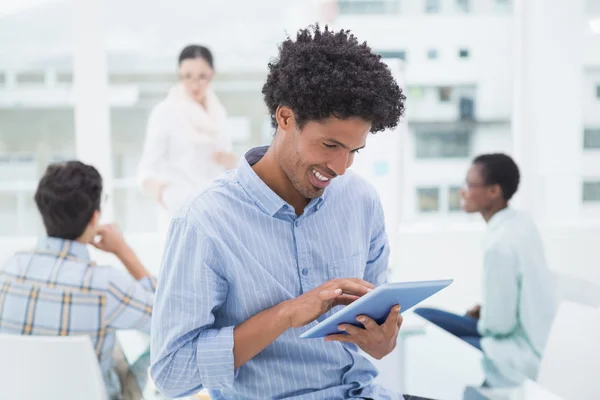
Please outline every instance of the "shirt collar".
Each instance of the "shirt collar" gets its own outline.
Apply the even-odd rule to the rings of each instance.
[[[55,253],[62,256],[70,256],[85,261],[90,261],[90,256],[86,245],[82,243],[74,241],[53,237],[43,237],[38,240],[37,250],[45,252]]]
[[[514,215],[514,210],[508,207],[505,208],[497,212],[492,216],[488,222],[488,228],[490,229],[494,229],[496,228],[513,215]]]
[[[289,210],[293,212],[293,207],[286,202],[267,185],[262,180],[255,172],[251,166],[255,164],[266,154],[269,146],[263,146],[250,149],[239,162],[237,173],[238,179],[243,188],[248,194],[263,211],[272,216],[282,209],[284,206],[288,206]],[[305,209],[305,213],[314,207],[319,208],[324,200],[327,190],[325,190],[322,196],[316,199],[312,199]]]

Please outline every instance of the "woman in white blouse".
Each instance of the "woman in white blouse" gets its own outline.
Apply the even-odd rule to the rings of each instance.
[[[209,86],[214,74],[213,59],[211,52],[204,46],[191,45],[183,49],[179,57],[179,83],[172,88],[165,99],[155,106],[149,117],[145,145],[138,169],[138,180],[144,190],[150,194],[171,214],[177,211],[189,197],[200,191],[222,172],[235,167],[236,158],[231,151],[231,142],[225,131],[226,111]]]

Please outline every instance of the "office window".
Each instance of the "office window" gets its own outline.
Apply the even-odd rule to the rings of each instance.
[[[439,188],[435,187],[422,187],[417,189],[417,193],[418,211],[422,213],[430,213],[439,211],[439,202],[440,192]]]
[[[407,89],[409,89],[409,98],[414,100],[415,99],[422,99],[424,96],[425,91],[423,87],[419,86],[411,86]]]
[[[56,76],[56,79],[57,83],[68,84],[72,84],[73,82],[73,74],[69,72],[58,72]]]
[[[600,203],[600,180],[596,181],[583,181],[583,203]]]
[[[392,58],[400,59],[404,61],[406,61],[406,59],[407,55],[405,50],[385,50],[381,51],[378,51],[382,58],[386,59],[387,58]]]
[[[600,11],[600,0],[587,0],[586,5],[586,11],[589,13],[599,13]]]
[[[452,93],[452,88],[450,87],[440,87],[438,90],[439,97],[439,101],[442,102],[449,102],[451,101]]]
[[[5,73],[0,72],[0,85],[4,86],[6,82],[6,78]]]
[[[15,153],[0,154],[0,184],[4,182],[9,182],[35,180],[37,177],[37,163],[32,153],[28,152],[13,152]],[[10,135],[6,136],[10,139]]]
[[[419,132],[415,134],[415,138],[416,158],[421,159],[448,158],[468,158],[470,154],[471,134],[467,131],[457,131],[439,131]]]
[[[428,49],[427,55],[428,59],[433,60],[437,59],[438,57],[438,51],[435,49],[430,49],[429,51]]]
[[[469,50],[464,48],[459,50],[459,58],[464,59],[469,58],[470,54]]]
[[[19,224],[18,201],[17,195],[15,193],[5,192],[0,192],[0,236],[7,236],[14,235],[15,231]]]
[[[600,99],[600,85],[599,83],[596,87],[596,96],[599,101]]]
[[[43,72],[22,72],[24,73],[19,73],[17,76],[17,82],[20,84],[43,84],[45,81],[45,76]]]
[[[425,0],[425,12],[428,13],[439,13],[440,11],[440,1],[438,0]]]
[[[585,129],[584,132],[584,149],[600,149],[600,129]]]
[[[453,212],[457,212],[461,210],[460,201],[460,195],[461,187],[457,186],[451,186],[448,191],[448,211]]]
[[[369,15],[392,14],[399,12],[399,0],[340,0],[338,3],[338,11],[340,15]]]
[[[470,7],[469,0],[457,0],[456,4],[457,6],[458,11],[465,13],[467,13],[470,11]]]
[[[0,154],[0,194],[2,198],[0,208],[0,238],[4,236],[22,236],[37,235],[40,231],[41,227],[39,214],[33,201],[33,193],[41,176],[49,162],[54,161],[54,156],[60,154],[75,155],[74,121],[73,110],[65,108],[51,108],[47,109],[22,106],[7,109],[0,113],[0,125],[4,128],[1,134],[3,145],[2,154]]]

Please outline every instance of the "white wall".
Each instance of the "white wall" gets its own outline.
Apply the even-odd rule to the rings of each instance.
[[[600,128],[600,100],[597,96],[597,86],[600,85],[600,59],[596,68],[590,68],[585,70],[583,80],[582,95],[583,93],[583,111],[584,125],[587,127],[593,127]],[[600,47],[596,50],[600,53]]]

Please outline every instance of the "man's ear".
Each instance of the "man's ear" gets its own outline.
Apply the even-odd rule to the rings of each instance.
[[[93,228],[93,229],[95,232],[98,228],[100,224],[101,213],[99,210],[95,210],[89,223],[89,227]]]
[[[501,187],[497,184],[496,184],[489,187],[489,192],[492,196],[494,199],[499,198],[503,198],[503,192]]]
[[[286,106],[279,106],[276,111],[275,116],[278,125],[278,129],[284,132],[289,132],[296,131],[297,127],[296,121],[295,119],[295,115],[292,109]]]

